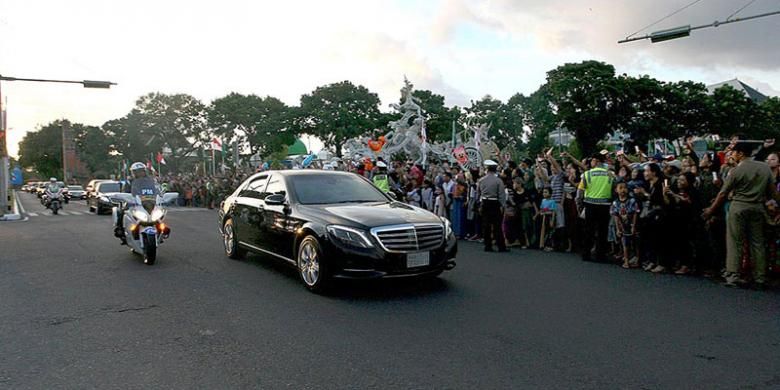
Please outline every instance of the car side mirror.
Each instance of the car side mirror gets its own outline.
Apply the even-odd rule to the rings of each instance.
[[[397,195],[393,192],[388,192],[387,194],[392,200],[397,201],[398,199],[397,200]]]
[[[163,194],[162,195],[162,203],[166,205],[169,205],[174,203],[178,198],[179,194],[176,192],[168,192]]]
[[[267,196],[264,200],[267,205],[276,205],[274,206],[283,205],[285,202],[286,198],[284,194],[272,194]]]

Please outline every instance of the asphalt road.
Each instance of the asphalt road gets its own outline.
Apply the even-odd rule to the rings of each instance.
[[[655,275],[602,264],[583,263],[572,255],[526,251],[484,254],[476,244],[462,243],[457,268],[433,282],[405,281],[342,284],[329,296],[312,295],[303,288],[292,269],[270,258],[255,256],[240,262],[224,257],[212,210],[170,211],[167,223],[173,228],[171,239],[160,248],[157,265],[147,266],[112,237],[110,218],[87,213],[83,203],[66,205],[62,216],[47,216],[31,195],[19,194],[28,213],[37,213],[26,221],[0,223],[0,388],[56,389],[61,388],[293,388],[455,388],[478,389],[531,388],[648,389],[715,388],[780,388],[780,293],[727,289],[704,279]]]

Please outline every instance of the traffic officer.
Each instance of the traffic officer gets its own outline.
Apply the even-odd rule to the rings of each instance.
[[[373,184],[379,189],[385,193],[390,193],[390,183],[389,178],[387,172],[387,167],[386,163],[380,160],[376,165],[376,172],[372,179]]]
[[[484,250],[487,252],[493,252],[492,243],[494,234],[499,253],[500,252],[508,252],[501,227],[502,221],[503,211],[506,201],[506,191],[502,180],[496,176],[498,164],[494,161],[490,160],[486,160],[484,164],[487,170],[486,175],[477,182],[479,196],[481,204],[480,210],[482,221],[482,233],[484,241]]]
[[[703,217],[707,219],[724,204],[731,194],[731,200],[726,221],[726,253],[726,286],[734,286],[744,283],[739,276],[743,239],[749,240],[750,256],[754,263],[753,274],[754,287],[758,289],[765,289],[766,261],[764,228],[765,218],[765,202],[770,199],[774,191],[772,172],[768,165],[750,158],[753,147],[749,143],[739,142],[734,146],[732,156],[737,163],[736,167],[730,170],[720,191],[710,207],[704,210]]]
[[[605,156],[598,152],[591,158],[591,169],[585,172],[579,185],[580,190],[584,193],[585,220],[588,225],[583,242],[582,261],[592,261],[591,253],[595,242],[595,260],[600,261],[606,261],[607,235],[610,218],[610,210],[612,195],[613,178],[604,166]]]

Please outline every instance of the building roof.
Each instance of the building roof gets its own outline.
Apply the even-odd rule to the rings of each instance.
[[[757,103],[760,103],[767,99],[767,96],[755,89],[737,79],[733,79],[727,81],[707,86],[708,92],[709,94],[713,94],[715,90],[723,86],[727,85],[739,91],[741,91],[748,97]]]
[[[308,151],[305,145],[302,140],[298,139],[296,139],[296,140],[293,144],[288,146],[288,153],[287,151],[288,156],[291,155],[307,155]]]

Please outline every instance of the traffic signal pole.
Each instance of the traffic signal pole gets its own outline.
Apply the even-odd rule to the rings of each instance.
[[[0,91],[0,217],[11,211],[9,204],[9,162],[7,146],[7,124],[3,115],[2,94]],[[107,89],[116,84],[108,81],[84,80],[80,81],[30,78],[21,78],[4,76],[0,75],[0,84],[4,81],[16,81],[39,82],[80,84],[85,88],[92,88]],[[65,161],[65,151],[63,146],[63,172],[67,177],[67,167]],[[63,178],[64,182],[67,179]]]
[[[1,89],[0,90],[0,217],[4,216],[6,213],[10,213],[8,183],[9,176],[8,167],[9,163],[7,147],[7,126],[4,113],[3,101]],[[2,83],[0,81],[0,89]]]

